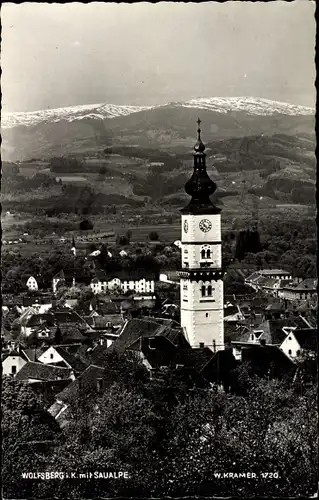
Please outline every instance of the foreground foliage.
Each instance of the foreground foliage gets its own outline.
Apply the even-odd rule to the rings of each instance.
[[[5,498],[50,498],[53,494],[57,498],[92,498],[102,496],[178,496],[182,495],[253,496],[309,496],[315,493],[318,482],[317,467],[317,428],[316,373],[298,379],[298,384],[288,381],[257,379],[243,365],[237,373],[242,395],[217,393],[207,389],[194,387],[191,380],[175,372],[164,372],[161,377],[150,379],[147,370],[136,359],[112,353],[106,356],[104,367],[110,369],[108,389],[101,395],[83,394],[72,402],[73,419],[61,431],[54,420],[41,405],[29,387],[9,379],[3,381],[3,410],[4,466],[3,470],[4,494]],[[65,474],[101,471],[126,471],[130,479],[107,479],[23,480],[20,473],[28,471],[61,471]],[[233,479],[216,477],[216,473],[256,473],[255,479]]]

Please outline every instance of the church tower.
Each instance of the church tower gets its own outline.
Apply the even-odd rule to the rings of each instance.
[[[181,210],[182,218],[182,266],[179,272],[180,282],[181,326],[185,328],[186,336],[192,347],[198,347],[203,344],[214,351],[224,349],[224,320],[222,259],[221,236],[221,209],[215,207],[209,198],[216,190],[217,186],[209,177],[206,170],[206,161],[205,146],[201,139],[200,119],[198,119],[198,138],[194,148],[194,168],[192,176],[185,184],[185,192],[192,197],[189,204]]]

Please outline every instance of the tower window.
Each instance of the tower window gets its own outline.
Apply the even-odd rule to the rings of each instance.
[[[206,287],[203,285],[201,288],[201,294],[203,298],[206,294]]]
[[[201,255],[202,259],[206,259],[205,258],[206,253],[204,249],[201,250]]]
[[[208,317],[208,313],[206,313],[206,319]]]
[[[207,259],[210,259],[211,255],[211,252],[209,248],[207,251]]]
[[[210,284],[207,288],[207,295],[210,296],[212,295],[212,287]]]

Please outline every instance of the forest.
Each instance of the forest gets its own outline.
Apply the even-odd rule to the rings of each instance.
[[[4,378],[2,390],[3,467],[2,472],[4,498],[53,498],[148,497],[212,496],[259,497],[308,497],[316,492],[318,487],[317,420],[317,389],[316,370],[310,369],[306,359],[298,361],[299,377],[282,379],[258,378],[253,374],[249,365],[243,364],[234,370],[235,389],[231,393],[217,392],[204,384],[199,386],[190,375],[181,370],[168,370],[153,378],[144,366],[133,354],[119,354],[110,352],[105,354],[103,365],[106,369],[102,393],[83,388],[70,402],[70,418],[61,428],[47,410],[48,402],[29,386],[9,378]],[[22,479],[22,473],[31,471],[46,472],[59,471],[65,474],[101,471],[125,471],[129,479],[105,480],[101,479],[87,480],[58,479],[46,481]],[[216,479],[217,472],[256,473],[256,479]]]

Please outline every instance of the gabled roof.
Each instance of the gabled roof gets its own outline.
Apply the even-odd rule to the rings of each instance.
[[[95,273],[95,279],[101,282],[108,282],[116,278],[122,281],[120,282],[127,281],[138,281],[142,279],[151,280],[157,280],[157,273],[151,272],[144,269],[137,269],[135,270],[126,270],[110,272],[106,272],[98,270]]]
[[[269,312],[277,312],[284,311],[285,309],[285,304],[281,302],[275,302],[268,305],[265,310]]]
[[[52,311],[53,314],[57,323],[80,323],[85,324],[84,320],[77,312],[72,309],[68,308],[59,308]]]
[[[248,341],[248,336],[250,332],[247,326],[243,325],[236,323],[238,324],[225,323],[224,326],[224,338],[225,344],[230,343],[228,342],[242,340],[244,334],[247,334],[247,339]]]
[[[83,363],[83,361],[72,354],[65,349],[61,346],[57,346],[53,346],[56,351],[64,360],[70,367],[72,369],[77,372],[83,372],[85,369],[87,365]]]
[[[298,329],[293,332],[293,334],[298,342],[301,348],[307,350],[313,351],[317,351],[318,345],[318,331],[317,327],[316,329],[308,328],[310,329]]]
[[[99,378],[105,379],[105,371],[103,368],[93,364],[91,364],[85,369],[79,377],[68,385],[63,391],[56,395],[56,400],[61,401],[65,403],[69,403],[75,398],[80,397],[80,392],[82,391],[86,392],[94,388]]]
[[[166,337],[171,342],[175,345],[180,347],[184,347],[189,345],[185,337],[181,326],[177,324],[177,326],[175,321],[171,321],[170,323],[164,324],[159,326],[155,333],[156,336],[161,336],[159,335]]]
[[[39,358],[47,348],[46,348],[40,347],[42,348],[32,349],[23,349],[23,353],[24,353],[28,361],[37,362]]]
[[[28,307],[21,315],[18,319],[18,322],[23,326],[25,326],[30,318],[34,315],[38,315],[37,310],[32,307]]]
[[[51,365],[34,362],[27,362],[16,375],[16,380],[22,380],[35,379],[41,381],[45,381],[66,380],[70,378],[71,374],[71,370],[67,368],[56,367]]]
[[[297,285],[296,290],[301,291],[301,290],[305,291],[309,290],[308,291],[312,290],[315,291],[317,287],[317,280],[314,278],[308,278],[304,280],[301,283]]]
[[[262,285],[263,288],[274,288],[272,287],[276,284],[278,280],[275,278],[268,278],[270,279],[265,279],[267,280],[263,282]]]
[[[61,333],[62,339],[61,338],[62,341],[67,343],[69,341],[82,341],[86,338],[85,337],[76,325],[69,323],[60,323],[57,328],[56,334],[57,334]]]
[[[119,352],[124,352],[127,347],[140,337],[146,336],[150,336],[155,335],[155,333],[159,327],[158,323],[152,320],[141,319],[139,318],[135,318],[126,322],[118,338],[112,344],[109,349],[113,350],[117,350]]]
[[[250,275],[251,276],[246,277],[246,281],[252,281],[258,278],[259,276],[260,278],[260,273],[257,271],[255,271],[255,272]]]
[[[260,270],[259,273],[265,276],[274,275],[287,275],[291,274],[287,271],[280,269],[262,269],[264,270]]]
[[[250,362],[254,369],[256,371],[262,374],[268,374],[270,369],[273,376],[288,375],[286,374],[294,373],[295,369],[295,364],[278,346],[263,346],[258,344],[252,345],[242,348],[242,362]]]
[[[287,336],[283,329],[283,322],[278,322],[273,321],[269,320],[261,324],[258,329],[265,331],[259,338],[265,340],[267,345],[276,345],[280,346]]]

